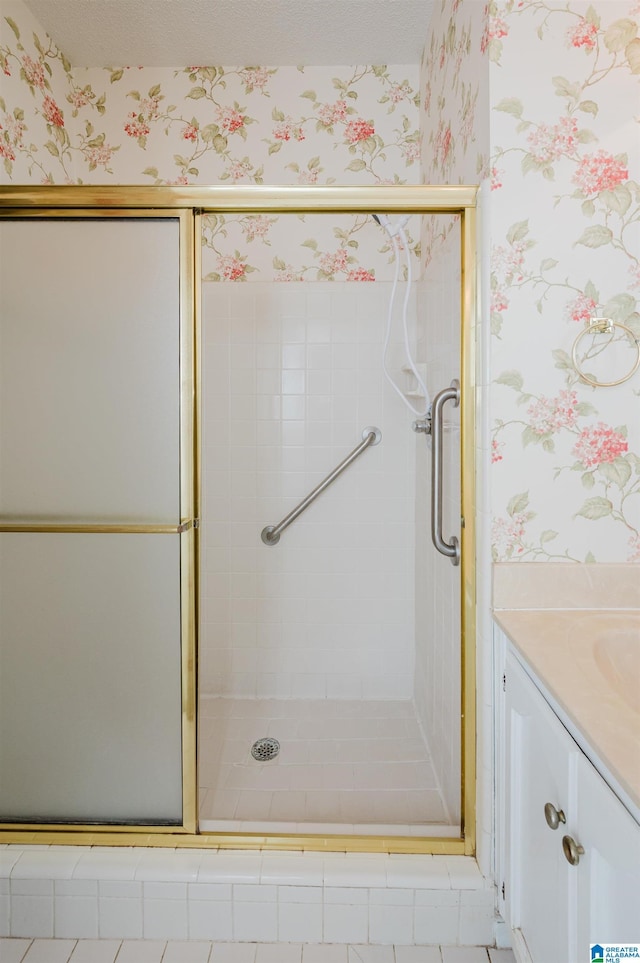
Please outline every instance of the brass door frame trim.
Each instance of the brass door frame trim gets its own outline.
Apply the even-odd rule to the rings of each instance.
[[[156,830],[148,827],[126,827],[121,833],[116,827],[106,826],[103,830],[95,826],[65,827],[64,831],[57,831],[55,826],[42,826],[38,828],[31,825],[23,830],[14,830],[0,834],[1,843],[12,845],[34,845],[67,846],[72,845],[122,847],[145,847],[211,850],[263,850],[420,855],[470,855],[465,846],[465,840],[455,837],[363,836],[305,834],[274,834],[172,833],[165,828]]]
[[[182,619],[188,642],[183,647],[183,744],[193,748],[193,766],[183,771],[184,829],[173,831],[167,827],[36,826],[15,824],[0,832],[0,843],[105,845],[322,851],[422,854],[474,855],[476,844],[476,645],[475,423],[477,304],[477,239],[476,208],[477,186],[436,185],[353,187],[278,187],[262,185],[236,186],[137,187],[45,186],[29,187],[0,187],[0,217],[68,216],[130,216],[133,210],[141,216],[172,217],[175,210],[190,217],[193,228],[190,241],[191,269],[181,247],[181,313],[193,315],[193,381],[181,386],[195,404],[192,419],[180,428],[193,439],[195,464],[190,487],[192,511],[182,510],[182,518],[198,516],[200,473],[200,443],[197,405],[201,396],[196,364],[200,354],[201,281],[199,231],[202,213],[374,213],[453,214],[461,219],[461,479],[463,528],[461,532],[461,752],[461,833],[459,837],[352,836],[348,835],[215,833],[197,832],[197,792],[195,762],[196,730],[196,581],[199,563],[197,530],[180,536],[189,539],[189,572],[183,572],[183,588],[192,600],[190,617]],[[189,291],[189,306],[183,297]]]
[[[103,186],[0,186],[0,209],[41,208],[85,208],[89,207],[109,209],[147,208],[170,210],[180,208],[219,213],[283,213],[298,211],[325,213],[392,212],[439,213],[457,213],[476,206],[477,186],[462,185],[325,186],[272,186],[266,185],[232,186]]]

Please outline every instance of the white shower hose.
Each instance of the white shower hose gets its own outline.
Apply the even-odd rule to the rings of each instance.
[[[411,412],[421,419],[426,417],[430,406],[429,393],[412,357],[408,327],[408,307],[412,284],[411,255],[404,227],[409,219],[409,215],[404,216],[394,225],[386,215],[377,215],[377,219],[389,237],[394,256],[394,278],[390,297],[382,361],[384,375],[391,386]],[[425,399],[424,410],[416,408],[394,380],[387,366],[387,355],[393,323],[393,312],[400,271],[400,248],[404,249],[407,274],[406,288],[402,308],[402,321],[405,351],[409,366]]]

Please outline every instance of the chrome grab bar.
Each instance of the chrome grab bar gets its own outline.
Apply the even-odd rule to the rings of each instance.
[[[442,534],[442,481],[443,409],[446,402],[453,401],[456,408],[460,402],[460,382],[455,378],[451,383],[450,387],[439,392],[434,399],[431,414],[432,454],[431,489],[431,531],[433,544],[439,552],[450,558],[454,567],[460,564],[460,549],[458,540],[454,535],[449,543],[444,540]]]
[[[363,441],[328,475],[324,478],[302,502],[281,520],[277,526],[266,526],[261,533],[261,539],[265,545],[274,545],[278,543],[282,532],[345,470],[366,448],[378,444],[381,439],[381,431],[375,427],[366,427],[362,434]]]

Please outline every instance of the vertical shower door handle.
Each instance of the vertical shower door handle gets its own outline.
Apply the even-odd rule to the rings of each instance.
[[[444,540],[442,534],[442,497],[443,475],[442,457],[443,441],[443,411],[445,403],[452,401],[457,408],[460,402],[460,385],[458,380],[454,379],[451,383],[450,387],[439,392],[434,399],[431,415],[432,452],[431,531],[433,544],[439,552],[448,557],[454,566],[460,565],[460,549],[458,540],[454,535],[449,543]]]

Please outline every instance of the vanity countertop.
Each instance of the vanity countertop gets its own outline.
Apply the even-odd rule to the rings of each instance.
[[[636,817],[640,818],[640,609],[505,609],[494,610],[494,618],[514,645],[515,650],[585,752]]]

